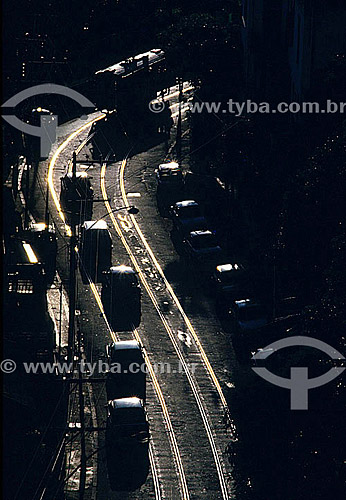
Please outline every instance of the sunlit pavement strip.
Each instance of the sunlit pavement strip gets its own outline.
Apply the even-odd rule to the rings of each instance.
[[[68,299],[66,292],[62,286],[61,280],[57,272],[53,284],[46,292],[48,312],[53,323],[55,335],[56,345],[61,347],[61,355],[63,355],[68,343],[68,320],[69,316]],[[71,470],[77,467],[77,471],[68,480],[65,488],[65,492],[72,491],[78,491],[79,487],[79,478],[80,472],[78,468],[81,460],[80,455],[80,447],[78,439],[73,439],[66,447],[65,452],[67,468],[67,476],[69,472],[69,466]],[[85,499],[95,500],[96,496],[97,478],[97,455],[95,454],[91,459],[91,465],[87,467],[86,474],[86,489]],[[93,397],[91,384],[86,384],[86,390],[84,395],[86,408],[89,409],[93,426],[97,426],[96,412],[93,403]],[[69,410],[70,414],[69,428],[78,428],[79,424],[78,420],[79,410],[77,399],[75,399],[72,406]],[[25,208],[25,198],[21,189],[22,179],[26,164],[22,161],[19,169],[18,186],[21,203]],[[92,434],[86,441],[87,446],[94,452],[98,447],[97,437]],[[35,222],[33,215],[29,213],[29,218],[31,222]],[[41,167],[44,171],[46,167],[45,162],[41,162]],[[72,435],[67,435],[69,441]],[[53,148],[58,149],[56,143]],[[72,125],[68,123],[68,129]]]

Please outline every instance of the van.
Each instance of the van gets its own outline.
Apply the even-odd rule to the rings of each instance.
[[[79,265],[83,283],[87,284],[90,280],[96,283],[101,283],[103,276],[103,272],[107,270],[111,267],[112,253],[112,239],[106,222],[102,220],[97,221],[86,221],[81,225],[80,250],[80,256]]]

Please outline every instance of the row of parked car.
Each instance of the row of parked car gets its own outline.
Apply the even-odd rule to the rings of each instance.
[[[178,163],[170,162],[159,165],[156,171],[157,187],[157,202],[160,215],[171,218],[173,227],[171,234],[173,242],[178,252],[186,262],[198,271],[198,276],[205,280],[205,287],[215,299],[216,310],[222,321],[226,321],[231,327],[233,345],[240,359],[246,358],[250,359],[251,353],[261,347],[261,342],[267,345],[264,332],[266,327],[270,322],[271,312],[266,304],[256,298],[256,292],[248,269],[240,263],[230,262],[228,257],[218,242],[215,231],[211,229],[200,205],[195,200],[189,199],[189,189],[186,189],[186,184],[183,173]]]

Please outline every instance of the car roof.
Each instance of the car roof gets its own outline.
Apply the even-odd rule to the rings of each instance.
[[[199,206],[197,202],[193,200],[183,200],[185,201],[176,202],[175,206],[178,208],[181,208],[191,206]]]
[[[129,266],[124,265],[121,265],[117,266],[113,266],[110,268],[110,272],[113,274],[122,274],[120,275],[129,274],[136,274],[134,270]]]
[[[136,397],[130,397],[128,398],[115,399],[111,401],[110,400],[109,406],[110,406],[112,410],[130,408],[143,408],[142,400]]]
[[[82,226],[85,230],[89,230],[91,227],[93,231],[95,229],[105,230],[109,228],[108,227],[107,223],[103,220],[100,220],[96,221],[85,221]]]
[[[123,350],[136,350],[140,349],[140,344],[135,340],[128,340],[124,341],[117,341],[112,344],[111,345],[111,349],[114,350],[118,351]]]
[[[198,231],[194,231],[190,232],[190,238],[198,237],[201,236],[207,235],[209,236],[214,234],[211,231],[207,230],[196,230]]]
[[[224,264],[222,265],[218,265],[216,268],[216,272],[217,272],[221,274],[225,272],[236,271],[244,270],[244,267],[240,264]]]
[[[243,300],[239,300],[235,301],[235,305],[239,308],[246,308],[256,306],[260,306],[260,304],[256,302],[251,299],[241,299]]]
[[[167,171],[180,170],[180,167],[178,163],[173,161],[172,162],[161,164],[160,163],[159,168],[158,166],[159,171]]]

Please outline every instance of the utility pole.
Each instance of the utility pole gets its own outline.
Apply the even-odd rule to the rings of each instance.
[[[47,183],[46,192],[45,209],[45,223],[48,229],[49,223],[49,192],[48,175],[48,167],[47,170]]]
[[[84,403],[83,384],[82,361],[82,351],[81,332],[78,327],[78,339],[79,361],[79,376],[78,380],[79,396],[79,406],[80,420],[81,430],[80,434],[81,440],[81,462],[80,471],[79,494],[79,500],[84,500],[84,495],[86,479],[86,463],[87,459],[86,454],[85,431],[85,422]]]
[[[71,226],[70,249],[70,263],[69,286],[69,318],[68,341],[68,364],[73,367],[74,356],[75,336],[75,320],[76,298],[76,262],[77,264],[76,253],[77,238],[76,231],[77,222],[76,220],[78,215],[75,211],[76,206],[73,202],[73,197],[72,195],[71,209]],[[86,480],[86,455],[85,432],[84,396],[83,393],[83,375],[81,370],[82,360],[82,356],[81,333],[78,327],[79,374],[78,378],[79,410],[81,430],[80,434],[81,452],[80,479],[79,486],[79,500],[83,500]],[[72,183],[73,187],[72,192],[76,189],[76,185],[77,159],[75,151],[73,154],[72,173]],[[73,376],[73,369],[71,375],[71,379]]]
[[[181,107],[182,99],[182,78],[178,77],[179,100],[178,115],[177,127],[176,144],[176,150],[179,163],[180,162],[181,156],[181,145],[182,125]]]
[[[76,290],[76,254],[75,250],[76,244],[76,215],[74,212],[74,206],[71,202],[72,209],[71,218],[70,256],[69,288],[69,318],[68,341],[68,363],[72,363],[74,358],[75,325]],[[74,151],[73,156],[72,180],[73,187],[76,185],[76,154]]]
[[[29,207],[28,209],[29,203],[30,180],[29,175],[29,165],[27,162],[24,168],[25,168],[25,204],[24,221],[24,225],[25,229],[27,229],[29,224]]]

